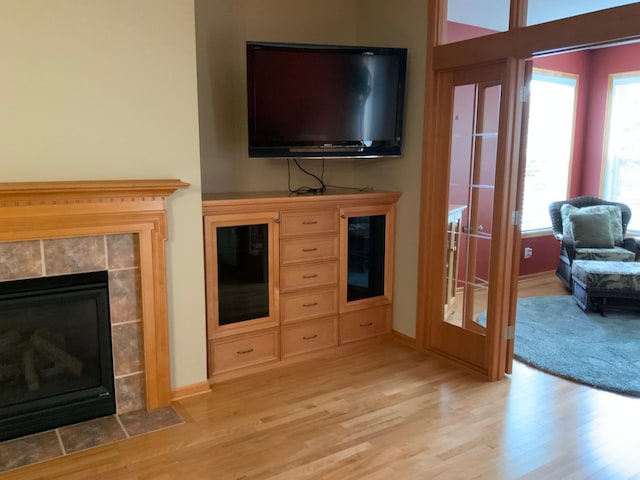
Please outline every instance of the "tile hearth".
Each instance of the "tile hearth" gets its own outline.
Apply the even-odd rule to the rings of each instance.
[[[184,423],[184,419],[170,406],[150,411],[143,410],[96,419],[0,443],[0,473],[52,459],[84,450],[152,432]]]

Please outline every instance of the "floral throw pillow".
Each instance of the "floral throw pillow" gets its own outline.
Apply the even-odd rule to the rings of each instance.
[[[569,214],[576,212],[581,209],[567,203],[562,205],[560,210],[562,222],[563,234],[564,236],[573,237],[571,226],[571,222],[569,218]]]
[[[570,204],[563,204],[560,211],[563,225],[563,235],[575,238],[572,229],[572,224],[569,217],[574,213],[607,213],[609,217],[609,228],[615,245],[621,245],[624,239],[622,225],[622,214],[619,206],[609,205],[601,205],[578,208]]]
[[[607,212],[610,218],[610,228],[614,240],[614,244],[619,245],[623,243],[622,216],[620,206],[602,205],[586,207],[580,209],[587,213],[596,213]]]

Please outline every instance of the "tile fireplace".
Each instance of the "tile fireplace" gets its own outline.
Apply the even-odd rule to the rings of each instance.
[[[152,410],[170,405],[170,393],[166,285],[164,246],[167,234],[167,197],[177,190],[189,186],[178,180],[132,180],[128,181],[104,181],[0,183],[0,309],[2,320],[9,318],[8,326],[0,325],[0,344],[5,340],[8,349],[15,348],[20,359],[9,361],[0,355],[0,390],[4,391],[1,368],[3,364],[27,397],[48,387],[47,376],[61,375],[54,384],[64,384],[100,367],[88,367],[97,350],[108,348],[112,373],[103,370],[95,376],[113,376],[109,384],[93,388],[104,389],[97,396],[110,397],[118,414],[140,410]],[[23,295],[25,287],[48,288],[55,277],[76,278],[76,276],[102,277],[108,291],[107,322],[108,340],[96,339],[96,331],[87,335],[93,339],[82,342],[53,327],[40,326],[24,312],[16,313],[6,302],[7,297]],[[65,300],[62,307],[42,306],[39,313],[50,321],[52,317],[64,318],[70,331],[86,328],[71,321],[69,312],[53,314],[56,308],[84,311],[81,316],[102,302],[100,293],[92,292],[75,307]],[[9,420],[3,420],[2,407],[15,404],[13,397],[3,398],[0,393],[0,422]],[[86,323],[99,323],[95,317]],[[96,363],[101,366],[106,360],[100,359]],[[18,408],[15,417],[22,415]]]

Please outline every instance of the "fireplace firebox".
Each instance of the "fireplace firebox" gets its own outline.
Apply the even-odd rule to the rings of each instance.
[[[94,272],[0,282],[0,441],[22,436],[116,413],[109,306],[108,275],[106,271]]]

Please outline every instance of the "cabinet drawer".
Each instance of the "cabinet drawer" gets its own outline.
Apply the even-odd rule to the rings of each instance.
[[[279,356],[278,343],[279,345],[279,334],[278,329],[271,329],[269,330],[235,336],[209,342],[209,351],[210,367],[211,373],[217,373],[247,366],[275,360],[278,360]]]
[[[325,235],[305,238],[296,238],[284,239],[280,241],[280,263],[283,265],[302,262],[306,261],[323,260],[338,258],[338,235]]]
[[[282,323],[289,323],[334,314],[338,312],[338,291],[337,287],[327,289],[317,290],[310,292],[282,294],[280,298],[280,314]]]
[[[282,212],[280,218],[280,236],[282,237],[329,233],[337,233],[339,224],[338,214],[338,210],[326,210],[320,211],[315,210],[306,212]]]
[[[340,317],[340,343],[342,344],[365,338],[383,334],[391,331],[391,305],[385,305],[358,311],[342,314]]]
[[[308,352],[337,345],[338,343],[338,334],[337,330],[338,320],[338,316],[334,316],[282,326],[282,358],[294,355]]]
[[[299,289],[323,286],[337,284],[338,280],[338,261],[330,261],[328,262],[322,262],[285,266],[280,268],[280,291],[283,293]]]

